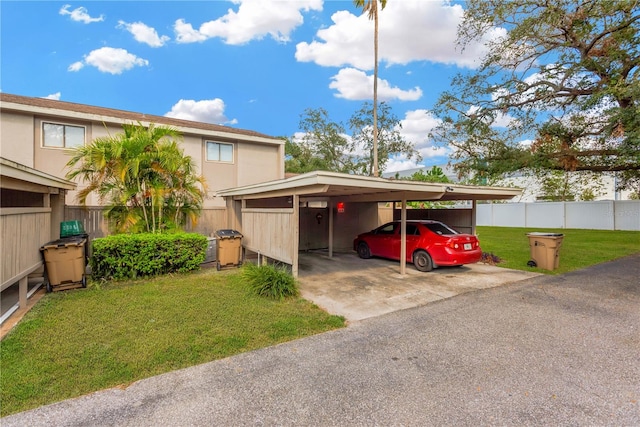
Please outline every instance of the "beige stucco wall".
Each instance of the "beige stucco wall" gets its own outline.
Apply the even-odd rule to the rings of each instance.
[[[235,187],[280,179],[284,178],[284,155],[282,146],[249,143],[237,140],[232,141],[219,139],[200,138],[202,166],[202,173],[207,181],[208,192],[204,207],[209,208],[226,207],[224,199],[220,197],[213,197],[216,191]],[[206,140],[233,144],[234,158],[232,163],[211,161],[206,160],[205,144]]]
[[[278,146],[272,146],[252,144],[237,144],[238,173],[237,185],[242,186],[262,182],[270,181],[284,178],[284,155],[280,156],[280,151]]]
[[[204,206],[205,208],[214,207],[226,207],[224,199],[220,197],[215,197],[215,192],[219,190],[236,187],[238,182],[237,173],[237,165],[238,159],[235,153],[238,144],[234,142],[234,160],[232,163],[211,161],[206,161],[206,157],[204,145],[204,140],[201,140],[201,144],[202,172],[207,184],[207,195]]]
[[[239,138],[219,138],[197,133],[184,133],[180,144],[185,154],[193,158],[197,173],[203,174],[207,183],[208,192],[203,208],[224,209],[226,205],[224,199],[214,197],[216,190],[284,178],[284,146],[250,142]],[[42,122],[46,121],[85,127],[87,143],[98,137],[112,136],[123,131],[121,125],[99,121],[78,119],[75,112],[53,110],[51,116],[28,112],[15,112],[2,110],[0,130],[1,143],[0,152],[5,158],[61,178],[65,177],[68,171],[66,165],[70,158],[68,151],[62,148],[43,147],[42,142]],[[211,162],[206,160],[205,145],[206,140],[230,143],[234,144],[234,159],[233,163]],[[75,191],[67,191],[66,200],[67,205],[78,205],[77,194],[86,185],[79,179],[75,179],[78,187]],[[87,198],[87,206],[99,206],[100,202],[94,193]]]
[[[34,131],[33,116],[12,113],[2,110],[0,113],[0,155],[4,158],[29,167],[34,168]]]

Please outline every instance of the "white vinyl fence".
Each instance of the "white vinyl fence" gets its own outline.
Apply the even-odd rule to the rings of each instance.
[[[640,231],[640,201],[636,200],[612,201],[575,202],[503,203],[477,204],[476,225],[481,226],[492,226],[538,228],[594,229],[609,230],[625,230]]]

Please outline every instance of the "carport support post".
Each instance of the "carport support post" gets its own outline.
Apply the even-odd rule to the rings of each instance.
[[[299,213],[300,209],[299,204],[299,195],[296,194],[292,195],[293,209],[293,213],[292,224],[294,224],[293,236],[292,261],[292,276],[296,278],[298,277],[299,248],[300,228],[299,224],[300,218]]]
[[[401,214],[401,241],[400,252],[401,250],[400,259],[400,274],[404,276],[406,273],[406,224],[407,214],[406,209],[407,199],[403,197],[402,201]]]
[[[329,234],[328,239],[328,254],[329,258],[333,258],[333,250],[334,216],[334,209],[333,199],[329,199],[328,204],[328,230]]]

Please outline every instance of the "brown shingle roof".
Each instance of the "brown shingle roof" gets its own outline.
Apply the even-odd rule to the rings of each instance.
[[[250,130],[240,129],[214,124],[172,118],[101,107],[42,98],[30,97],[23,96],[5,93],[0,93],[0,101],[4,102],[8,102],[30,106],[46,108],[112,117],[131,121],[132,122],[145,121],[160,124],[178,127],[187,127],[211,131],[216,131],[249,136],[277,139],[271,136]]]

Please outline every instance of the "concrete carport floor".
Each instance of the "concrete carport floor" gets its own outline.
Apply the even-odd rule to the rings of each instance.
[[[331,314],[341,315],[351,322],[369,318],[396,311],[419,306],[472,291],[500,286],[529,278],[541,274],[508,269],[480,263],[456,267],[441,267],[427,273],[418,271],[408,263],[404,277],[398,273],[398,261],[377,258],[367,259],[360,259],[355,252],[343,253],[334,253],[330,259],[326,251],[319,250],[299,253],[299,280],[301,296],[317,305]]]

